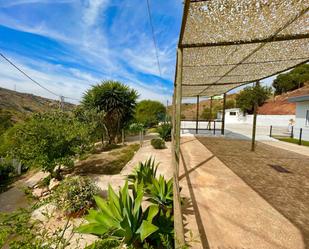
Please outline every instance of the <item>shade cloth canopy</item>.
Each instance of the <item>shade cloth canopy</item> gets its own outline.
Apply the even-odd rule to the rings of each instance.
[[[195,0],[187,0],[185,4],[181,32],[178,46],[182,51],[182,97],[205,96],[212,96],[222,94],[236,87],[257,81],[279,73],[303,63],[309,61],[309,0]],[[176,72],[176,80],[180,73]]]

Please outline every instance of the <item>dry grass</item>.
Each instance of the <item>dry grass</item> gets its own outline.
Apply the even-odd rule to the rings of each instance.
[[[240,177],[253,189],[269,203],[296,226],[302,233],[307,248],[309,248],[309,155],[305,156],[259,143],[257,145],[256,152],[250,152],[250,141],[238,140],[231,140],[220,138],[205,138],[197,138],[202,143],[229,168]],[[280,173],[271,166],[280,166],[291,173]]]
[[[139,148],[139,144],[133,144],[125,146],[109,151],[98,153],[99,154],[94,154],[79,162],[75,165],[74,172],[76,174],[86,175],[87,174],[102,174],[109,175],[118,174],[127,163],[131,160],[135,153]]]

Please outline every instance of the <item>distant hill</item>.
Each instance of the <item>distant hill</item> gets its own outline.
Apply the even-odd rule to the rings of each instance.
[[[194,121],[196,118],[196,103],[183,103],[181,109],[182,119],[191,120],[193,119]],[[199,107],[199,114],[201,115],[204,109],[210,107],[210,100],[200,100]],[[221,100],[213,100],[213,109],[221,109],[221,108],[223,104],[223,99],[219,99]],[[236,95],[237,94],[229,94],[228,96],[227,94],[226,100],[227,102],[233,100],[235,101]],[[171,115],[172,111],[172,108],[173,107],[169,106],[168,111]]]
[[[28,116],[34,113],[37,113],[55,109],[58,109],[60,105],[60,101],[53,100],[45,98],[31,94],[26,93],[22,93],[6,89],[0,87],[0,109],[4,111],[10,112],[12,115],[12,120],[16,122],[24,119]],[[69,110],[73,109],[75,105],[69,103],[65,103],[65,110]]]

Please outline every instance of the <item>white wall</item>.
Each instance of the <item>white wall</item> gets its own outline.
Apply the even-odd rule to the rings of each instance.
[[[290,119],[291,119],[295,120],[296,116],[294,115],[257,115],[257,125],[260,126],[269,126],[274,125],[272,126],[288,127],[289,125]],[[253,115],[248,115],[248,114],[244,116],[240,110],[236,108],[237,109],[227,109],[226,111],[225,120],[226,124],[252,124],[253,122]],[[236,110],[236,116],[232,116],[231,117],[230,112],[235,112]],[[218,116],[219,119],[223,118],[221,112]]]
[[[309,111],[309,101],[306,101],[302,102],[297,102],[296,105],[296,121],[294,135],[295,138],[299,138],[300,127],[301,128],[303,129],[302,136],[303,140],[309,141],[309,127],[308,123],[306,126],[306,114],[308,109]]]

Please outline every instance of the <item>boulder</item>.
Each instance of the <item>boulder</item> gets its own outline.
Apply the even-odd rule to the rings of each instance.
[[[46,222],[50,219],[48,218],[51,217],[56,210],[57,209],[55,205],[51,203],[47,203],[49,204],[44,205],[37,209],[33,211],[32,215],[31,216],[31,220],[33,221],[37,221]]]
[[[60,183],[61,182],[56,179],[52,178],[50,181],[48,189],[51,190],[55,189]]]
[[[35,188],[32,192],[33,196],[39,198],[43,195],[44,192],[46,192],[46,189],[44,188]]]

